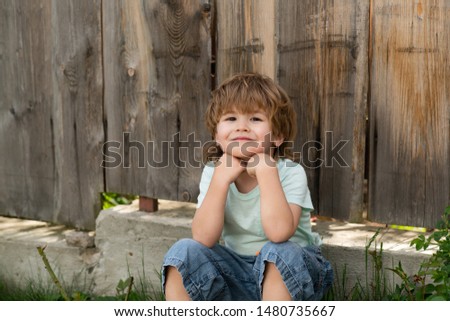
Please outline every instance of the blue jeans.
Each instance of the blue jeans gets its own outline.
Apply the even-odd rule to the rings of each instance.
[[[266,261],[274,263],[280,273],[287,288],[293,300],[320,300],[333,282],[333,273],[330,263],[322,256],[320,248],[313,246],[303,247],[293,242],[275,243],[269,242],[265,244],[257,256],[245,256],[239,255],[224,246],[217,244],[213,247],[209,248],[191,239],[182,239],[175,243],[169,250],[165,256],[162,268],[162,284],[164,289],[165,277],[165,267],[174,266],[182,276],[184,287],[192,300],[237,300],[241,301],[248,300],[257,301],[262,299],[262,285]]]

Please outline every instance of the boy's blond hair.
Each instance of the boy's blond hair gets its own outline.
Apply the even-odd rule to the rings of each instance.
[[[277,148],[276,148],[273,155],[275,159],[282,158],[286,158],[293,159],[292,149],[297,127],[297,117],[291,101],[286,92],[269,77],[256,73],[240,73],[226,80],[214,91],[206,112],[205,119],[207,128],[214,139],[216,132],[218,123],[222,115],[228,112],[232,112],[236,110],[245,113],[251,113],[262,109],[268,117],[271,126],[273,137],[284,137],[284,142]],[[219,158],[223,153],[219,147],[215,146],[210,146],[205,149],[205,162]]]

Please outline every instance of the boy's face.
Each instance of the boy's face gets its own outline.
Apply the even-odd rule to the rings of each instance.
[[[263,110],[257,110],[253,112],[242,114],[235,109],[230,112],[228,112],[221,116],[217,125],[215,139],[224,152],[240,159],[247,160],[257,153],[268,153],[273,154],[271,147],[278,147],[283,141],[283,139],[272,137],[272,131],[270,122],[266,114]]]

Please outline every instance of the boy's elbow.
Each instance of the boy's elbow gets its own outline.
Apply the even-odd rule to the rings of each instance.
[[[193,237],[194,240],[209,248],[212,248],[217,242],[217,241],[207,238],[206,238],[203,236],[198,236],[194,234]]]
[[[274,243],[282,243],[287,241],[291,238],[290,237],[279,235],[276,235],[272,236],[267,236],[268,240]]]
[[[266,234],[266,238],[267,236],[268,240],[274,243],[280,243],[288,241],[293,235],[295,231],[294,232],[283,230],[285,231],[271,231],[267,233]]]

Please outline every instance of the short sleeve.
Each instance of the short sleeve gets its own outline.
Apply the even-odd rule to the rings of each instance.
[[[212,163],[207,163],[202,172],[202,174],[199,186],[199,193],[197,201],[197,208],[199,208],[200,207],[209,188],[210,183],[214,172],[214,167]]]
[[[289,160],[287,160],[279,163],[279,173],[282,186],[288,203],[296,204],[302,207],[303,209],[311,211],[313,210],[313,206],[308,185],[306,173],[302,166],[299,164]]]

